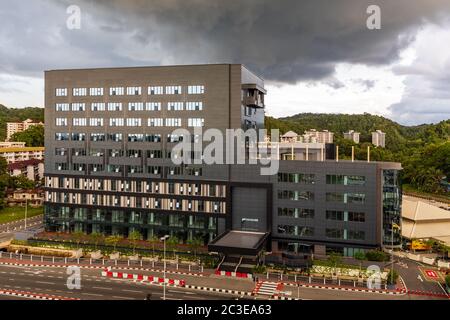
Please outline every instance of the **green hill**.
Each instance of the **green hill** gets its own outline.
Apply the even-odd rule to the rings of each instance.
[[[371,133],[377,129],[386,132],[386,148],[371,148],[371,159],[375,161],[394,161],[401,162],[404,168],[403,173],[403,180],[406,188],[411,188],[419,191],[437,194],[447,194],[442,183],[445,180],[449,181],[450,175],[450,120],[446,120],[436,124],[424,124],[416,126],[404,126],[384,117],[367,114],[350,115],[346,114],[319,114],[306,113],[277,119],[270,117],[266,117],[266,129],[279,128],[282,134],[290,130],[302,134],[306,129],[329,130],[335,133],[335,142],[339,147],[340,158],[345,159],[351,157],[351,146],[355,146],[355,155],[357,159],[366,159],[367,146],[371,144]],[[354,130],[360,133],[360,144],[356,144],[343,138],[343,131]]]
[[[38,122],[40,121],[44,122],[44,109],[36,107],[18,108],[8,108],[0,103],[0,141],[4,141],[6,137],[6,122],[16,122],[23,121],[27,119],[31,119]]]

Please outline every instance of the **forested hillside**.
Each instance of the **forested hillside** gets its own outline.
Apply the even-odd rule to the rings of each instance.
[[[443,121],[437,124],[425,124],[417,126],[403,126],[384,117],[367,114],[356,115],[338,114],[316,114],[306,113],[284,118],[277,119],[270,117],[266,117],[266,129],[277,128],[283,133],[292,130],[300,134],[309,129],[323,130],[327,129],[335,133],[335,141],[339,146],[340,157],[349,159],[351,155],[351,146],[355,146],[356,159],[366,159],[367,153],[367,146],[371,144],[371,132],[379,129],[386,133],[386,148],[371,148],[371,159],[375,161],[394,161],[401,162],[404,168],[403,175],[403,181],[407,187],[426,192],[440,194],[447,194],[443,182],[449,180],[450,176],[450,120]],[[343,138],[343,131],[354,130],[361,133],[359,145]]]
[[[5,106],[0,104],[0,141],[4,141],[6,137],[6,122],[14,122],[23,121],[27,119],[31,119],[38,122],[40,121],[44,122],[44,109],[35,107],[21,108],[8,108]]]

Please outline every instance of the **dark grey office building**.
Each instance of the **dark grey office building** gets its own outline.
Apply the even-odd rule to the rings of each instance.
[[[324,160],[320,161],[280,160],[278,174],[262,177],[259,165],[220,165],[191,164],[173,165],[171,149],[185,137],[172,134],[174,129],[216,128],[223,132],[227,129],[264,128],[264,81],[240,64],[202,65],[68,70],[52,70],[45,73],[46,158],[45,163],[46,200],[45,223],[47,231],[68,232],[77,231],[127,235],[137,229],[145,238],[168,234],[184,241],[196,237],[202,237],[212,250],[230,255],[257,255],[262,249],[273,252],[272,258],[284,263],[306,253],[320,254],[330,250],[352,255],[357,251],[391,244],[391,222],[400,223],[401,194],[398,179],[399,163]],[[190,138],[193,145],[199,138],[193,134]],[[397,231],[394,236],[394,245],[400,241]]]

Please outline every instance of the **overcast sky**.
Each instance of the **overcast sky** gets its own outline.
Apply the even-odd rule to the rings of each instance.
[[[450,119],[450,0],[264,0],[130,0],[126,1],[112,0],[38,0],[26,1],[0,0],[0,103],[12,107],[43,106],[43,71],[49,69],[85,67],[131,66],[206,63],[242,63],[265,78],[268,91],[267,100],[267,114],[277,117],[292,115],[303,112],[350,113],[367,112],[386,116],[403,124],[418,124]],[[381,7],[381,30],[369,30],[366,25],[367,16],[366,9],[372,3]],[[81,29],[69,30],[65,24],[69,16],[66,12],[68,5],[77,5],[81,10]]]

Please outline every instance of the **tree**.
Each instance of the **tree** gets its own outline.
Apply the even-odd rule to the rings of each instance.
[[[397,272],[394,270],[390,270],[387,277],[387,283],[390,285],[395,285],[397,282],[399,276]]]
[[[94,232],[90,234],[90,236],[93,241],[95,245],[95,249],[97,249],[99,241],[103,238],[103,235],[102,234],[97,232]]]
[[[152,256],[155,256],[155,246],[160,240],[157,236],[153,235],[146,240],[151,244],[152,248]]]
[[[359,271],[361,275],[362,263],[362,261],[366,259],[365,253],[361,251],[358,251],[354,253],[354,258],[357,260],[359,260],[359,266],[360,271]]]
[[[336,274],[336,268],[341,264],[342,258],[340,254],[335,252],[331,252],[327,259],[330,264],[333,268],[334,269],[333,274]]]
[[[139,231],[135,230],[129,234],[128,239],[132,242],[133,246],[133,256],[135,253],[135,251],[137,244],[138,241],[141,240],[142,235],[141,234]]]
[[[11,141],[21,142],[25,142],[27,147],[43,147],[44,145],[44,126],[40,125],[35,125],[24,131],[13,134],[10,140]]]
[[[194,257],[196,258],[197,252],[200,247],[203,246],[204,242],[202,238],[196,237],[192,239],[189,239],[187,242],[187,243],[191,249],[192,249],[194,253]]]
[[[446,288],[447,286],[447,290],[450,294],[450,275],[447,275],[445,278]]]
[[[85,235],[84,232],[80,231],[76,231],[72,234],[75,239],[77,245],[77,249],[79,249],[80,245],[80,244],[82,240]]]
[[[113,246],[113,250],[116,251],[116,247],[119,242],[123,239],[121,236],[117,235],[112,235],[107,237],[106,237],[105,241],[108,245],[112,245]]]
[[[169,250],[173,251],[173,256],[175,259],[176,253],[176,249],[178,245],[180,242],[179,238],[176,236],[170,236],[166,241],[168,242],[166,243],[169,248]]]

